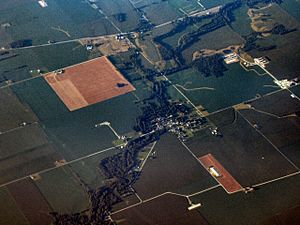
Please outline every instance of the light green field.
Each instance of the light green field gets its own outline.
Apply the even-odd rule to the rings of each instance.
[[[115,149],[111,149],[111,150],[101,153],[92,157],[87,158],[70,164],[71,169],[90,187],[94,189],[96,189],[104,185],[105,185],[105,178],[101,171],[99,167],[101,160],[105,158],[113,155],[119,152],[121,150]]]
[[[99,5],[98,6],[104,13],[122,32],[127,32],[136,29],[139,23],[139,15],[134,8],[130,3],[128,0],[101,0],[95,3],[95,4]],[[121,22],[118,21],[115,16],[121,13],[125,13],[126,17],[125,21]]]
[[[277,90],[279,87],[273,87],[274,83],[272,82],[272,78],[266,75],[260,76],[253,72],[245,72],[238,63],[229,65],[227,70],[222,77],[213,77],[215,76],[205,77],[198,72],[192,69],[176,73],[170,76],[169,77],[173,84],[182,85],[177,87],[196,105],[201,105],[210,112],[212,112],[254,98],[258,94],[265,94]],[[175,90],[172,86],[169,91],[173,99],[183,99],[179,92]],[[183,86],[187,90],[182,89]]]
[[[79,37],[101,35],[105,34],[116,33],[116,31],[106,19],[96,10],[84,1],[76,0],[64,0],[66,1],[54,0],[48,2],[48,7],[43,8],[35,1],[26,0],[24,1],[10,1],[3,7],[0,10],[1,15],[0,24],[5,23],[9,23],[12,25],[3,31],[5,35],[0,35],[0,46],[6,46],[11,42],[24,39],[28,39],[33,41],[33,44],[45,43],[49,40],[55,41],[79,38]]]
[[[75,42],[69,43],[42,47],[29,49],[15,50],[10,53],[17,56],[4,60],[0,61],[0,86],[6,85],[5,80],[18,81],[35,76],[38,74],[37,70],[40,69],[42,73],[47,73],[45,72],[56,70],[56,69],[76,64],[94,57],[98,55],[89,53],[86,49],[84,45],[83,47],[80,43]]]
[[[136,98],[130,93],[71,112],[66,107],[42,77],[36,79],[13,86],[13,90],[18,96],[22,102],[30,106],[41,122],[49,139],[53,142],[56,147],[67,160],[75,159],[104,149],[112,146],[112,141],[116,138],[112,131],[106,125],[95,129],[95,124],[105,121],[109,121],[114,129],[121,135],[131,131],[139,112],[135,103]]]

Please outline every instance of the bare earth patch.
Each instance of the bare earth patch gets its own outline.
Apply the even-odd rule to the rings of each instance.
[[[70,111],[73,111],[90,105],[107,100],[120,95],[136,90],[121,74],[106,57],[101,57],[86,62],[62,69],[61,72],[51,72],[44,77],[47,82],[52,88]]]

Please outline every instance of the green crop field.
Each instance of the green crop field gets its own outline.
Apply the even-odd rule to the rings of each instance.
[[[239,64],[232,64],[227,66],[228,70],[220,77],[211,76],[209,77],[205,77],[195,70],[191,69],[169,76],[170,80],[196,105],[201,105],[210,112],[212,112],[233,105],[237,104],[250,99],[255,98],[258,93],[262,95],[279,89],[274,85],[272,78],[267,75],[260,76],[251,71],[249,72],[245,71]],[[177,98],[182,99],[178,91],[171,87],[169,91],[175,100]]]
[[[79,180],[74,176],[72,171],[69,167],[65,166],[65,167],[58,168],[49,172],[41,174],[41,179],[36,181],[35,182],[37,186],[40,190],[43,195],[49,203],[55,212],[64,213],[73,213],[81,211],[87,209],[88,205],[88,198],[87,194],[80,184]]]

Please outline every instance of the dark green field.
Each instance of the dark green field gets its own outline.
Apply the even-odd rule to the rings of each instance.
[[[115,130],[120,134],[124,134],[131,131],[136,117],[139,113],[134,102],[135,98],[131,93],[121,96],[72,112],[69,111],[56,95],[54,92],[42,78],[39,78],[13,86],[13,90],[24,103],[30,106],[40,120],[43,127],[49,138],[59,150],[65,159],[69,160],[77,158],[112,146],[112,141],[116,139],[113,133],[106,126],[95,129],[95,124],[105,121],[109,121]]]
[[[65,213],[72,213],[79,212],[86,209],[88,206],[88,198],[87,194],[84,190],[80,184],[79,180],[72,174],[72,170],[67,167],[62,167],[57,169],[56,169],[46,173],[41,174],[41,179],[34,182],[35,183],[45,198],[52,208],[54,212]]]

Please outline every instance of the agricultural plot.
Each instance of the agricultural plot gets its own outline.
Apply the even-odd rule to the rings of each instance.
[[[168,136],[163,136],[153,149],[154,157],[150,157],[143,167],[140,178],[133,186],[134,188],[142,199],[150,198],[165,192],[174,192],[182,194],[191,194],[210,187],[216,184],[216,183],[210,175],[192,155],[188,151],[179,141],[175,136],[167,135]],[[178,168],[183,168],[179,170]]]
[[[285,1],[281,4],[280,5],[284,10],[288,12],[288,14],[292,15],[294,17],[299,21],[300,21],[299,8],[300,10],[300,2],[297,0],[291,0],[289,1]]]
[[[22,212],[31,225],[38,225],[45,224],[43,225],[51,224],[52,220],[51,216],[49,214],[52,210],[43,196],[33,182],[28,178],[28,179],[13,183],[7,186],[8,189],[11,195],[18,207]]]
[[[293,87],[290,89],[294,94],[300,98],[300,86],[298,85],[294,87]]]
[[[15,200],[14,200],[6,187],[1,187],[0,190],[0,197],[1,201],[0,208],[0,224],[11,225],[30,225],[29,221],[27,220],[26,219],[16,204]]]
[[[106,184],[106,181],[104,176],[101,171],[99,166],[102,159],[106,158],[118,153],[119,151],[121,151],[116,148],[112,148],[107,151],[105,151],[96,155],[74,162],[70,164],[69,165],[72,170],[85,184],[94,189],[96,189]]]
[[[128,209],[112,215],[112,217],[116,222],[118,224],[135,225],[146,224],[144,225],[161,224],[169,224],[192,225],[208,225],[208,223],[204,217],[200,213],[195,210],[188,211],[189,204],[185,198],[177,196],[171,195],[165,195],[160,197],[144,203],[135,207]]]
[[[262,136],[238,113],[231,108],[209,116],[208,117],[219,129],[223,136],[221,137],[212,136],[210,129],[203,130],[197,133],[192,139],[187,142],[187,145],[194,153],[198,157],[211,153],[234,178],[244,187],[267,181],[276,178],[292,173],[298,170],[288,161]]]
[[[271,77],[267,75],[259,75],[252,71],[245,71],[238,63],[225,66],[229,69],[223,73],[225,75],[218,77],[212,76],[206,77],[194,69],[190,69],[173,74],[168,77],[172,82],[175,85],[196,105],[201,105],[209,112],[213,112],[220,109],[237,104],[244,101],[255,98],[257,94],[262,95],[279,89],[273,82]],[[182,97],[175,88],[171,86],[169,92],[173,99],[182,99]]]
[[[0,91],[0,100],[1,104],[0,113],[0,134],[19,127],[21,123],[25,122],[31,124],[29,123],[37,122],[38,119],[29,107],[22,104],[10,88],[1,88]]]
[[[292,31],[282,35],[271,34],[273,35],[269,36],[267,32],[267,38],[260,39],[256,42],[261,48],[250,51],[249,54],[254,57],[266,56],[270,59],[270,63],[267,65],[267,69],[279,80],[287,78],[288,79],[292,79],[298,76],[300,69],[299,65],[300,53],[300,44],[298,41],[300,33],[299,29],[300,27],[300,23],[294,18],[276,4],[273,4],[272,6],[258,12],[268,16],[268,21],[259,25],[263,28],[259,29],[265,29],[269,26],[275,26],[276,24],[280,24],[284,25],[287,29]],[[271,45],[272,48],[268,49]],[[266,48],[265,50],[262,48]]]
[[[28,45],[33,44],[47,43],[49,41],[58,41],[78,38],[85,36],[92,36],[116,33],[116,31],[101,14],[90,6],[87,2],[76,0],[75,1],[71,0],[61,1],[57,0],[49,2],[47,7],[43,8],[39,5],[37,1],[31,1],[27,0],[22,2],[10,1],[5,8],[1,8],[1,17],[0,24],[7,24],[5,27],[1,26],[3,35],[1,35],[0,40],[1,46],[9,46],[15,42]]]
[[[282,91],[277,93],[276,93],[254,101],[249,103],[252,107],[249,109],[245,109],[240,111],[244,117],[253,124],[257,124],[259,131],[264,135],[283,153],[294,163],[300,168],[300,120],[297,114],[300,110],[300,105],[299,100],[291,97],[289,91]]]
[[[80,212],[88,208],[88,196],[85,190],[81,185],[80,180],[73,172],[69,167],[65,166],[56,169],[49,172],[40,174],[40,179],[36,180],[35,183],[42,194],[50,205],[54,212],[63,213],[73,213]]]
[[[259,188],[253,193],[246,194],[241,192],[236,194],[230,195],[223,191],[221,187],[205,193],[196,196],[192,198],[192,201],[202,203],[202,207],[198,209],[204,217],[208,220],[211,225],[238,225],[242,224],[249,225],[266,224],[262,223],[267,218],[277,215],[295,206],[300,204],[299,192],[300,184],[300,175],[292,177],[263,186]],[[279,225],[290,224],[298,224],[296,223],[281,223],[279,217],[277,221]],[[299,214],[297,213],[291,215],[290,219],[298,218]]]
[[[201,2],[202,5],[207,9],[212,8],[217,6],[226,4],[227,3],[234,2],[234,0],[200,0],[197,2]]]
[[[99,7],[99,12],[108,17],[108,19],[111,23],[113,26],[117,27],[118,32],[128,32],[136,29],[139,25],[140,20],[140,16],[139,14],[129,0],[101,0],[94,3]]]
[[[243,5],[237,9],[233,11],[234,21],[232,21],[231,26],[232,29],[240,35],[243,36],[251,34],[253,31],[250,24],[251,24],[251,20],[247,13],[249,8],[248,9],[247,5]],[[239,19],[239,18],[243,18],[244,19]]]
[[[95,129],[95,124],[107,121],[110,122],[112,127],[121,135],[131,132],[139,112],[135,104],[136,98],[131,94],[124,95],[87,107],[71,112],[68,110],[55,93],[43,78],[37,78],[30,81],[18,84],[13,86],[13,90],[18,96],[22,102],[30,106],[41,122],[49,138],[54,144],[66,160],[70,160],[87,155],[112,146],[112,141],[117,138],[112,131],[106,126],[101,126]]]
[[[216,179],[228,193],[234,193],[239,191],[242,190],[242,187],[220,163],[216,160],[212,154],[206,154],[208,155],[200,156],[199,160],[205,169],[206,168],[211,174],[211,175],[215,177]]]
[[[138,39],[136,39],[136,43],[139,48],[141,48],[144,56],[151,64],[155,64],[159,61],[161,60],[160,54],[156,44],[153,42],[152,37],[149,33],[148,35],[144,35],[142,36]]]
[[[213,50],[217,50],[229,47],[230,46],[240,46],[242,45],[244,41],[241,36],[233,31],[230,27],[226,26],[225,26],[201,36],[199,41],[196,42],[182,52],[184,59],[189,63],[191,63],[193,58],[193,54],[195,51],[199,51],[204,49]]]
[[[10,52],[6,51],[0,52],[0,86],[15,82],[36,76],[40,74],[40,73],[44,73],[75,64],[96,56],[87,51],[86,48],[77,42],[63,44],[47,46],[37,48],[27,49],[22,49],[11,51]]]
[[[106,57],[101,57],[60,70],[60,72],[53,72],[45,75],[44,77],[47,82],[52,88],[70,111],[73,111],[100,102],[110,99],[117,96],[125,94],[134,90],[134,88],[111,63]]]
[[[169,0],[168,3],[176,10],[184,15],[189,15],[200,11],[205,10],[205,7],[202,5],[200,0],[180,1],[182,0]]]
[[[12,180],[26,176],[39,171],[50,167],[54,167],[54,162],[62,157],[57,153],[53,147],[49,142],[46,135],[40,125],[36,123],[25,126],[7,133],[0,135],[0,182],[1,184],[12,181]]]
[[[151,4],[146,5],[142,7],[139,7],[146,15],[149,20],[154,24],[157,25],[162,24],[166,22],[171,21],[176,19],[182,15],[182,13],[181,13],[172,7],[172,5],[167,1],[163,1],[159,0]]]
[[[152,92],[152,88],[149,83],[148,85],[146,80],[137,80],[132,83],[136,89],[134,92],[134,94],[139,98],[136,100],[144,100],[150,97],[151,97]]]

